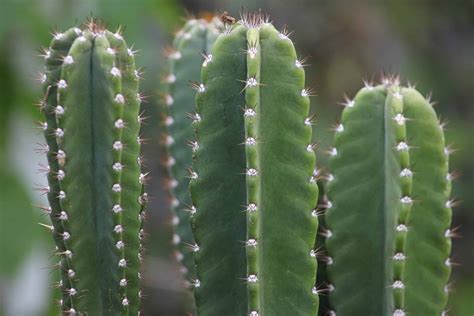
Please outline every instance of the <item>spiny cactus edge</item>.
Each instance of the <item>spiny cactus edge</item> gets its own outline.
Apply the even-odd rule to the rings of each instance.
[[[138,314],[140,307],[140,240],[143,236],[142,223],[146,193],[142,192],[145,175],[140,173],[140,144],[139,129],[141,120],[138,114],[140,102],[138,91],[138,74],[135,69],[133,51],[126,45],[120,32],[111,33],[95,20],[91,20],[82,28],[74,27],[62,33],[55,33],[50,46],[44,53],[46,67],[43,79],[45,98],[40,104],[46,119],[43,124],[46,141],[45,149],[49,165],[47,194],[50,206],[46,208],[50,215],[52,224],[51,228],[60,260],[57,266],[61,272],[61,279],[58,285],[62,293],[60,304],[63,313],[71,315],[82,314],[121,315]]]

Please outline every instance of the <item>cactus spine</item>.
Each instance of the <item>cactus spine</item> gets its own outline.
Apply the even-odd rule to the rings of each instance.
[[[168,54],[169,60],[169,72],[165,79],[167,86],[166,94],[164,99],[168,109],[165,121],[169,135],[166,139],[169,156],[167,163],[172,177],[170,184],[174,198],[171,205],[175,215],[173,222],[176,226],[176,234],[172,241],[179,244],[180,251],[177,255],[178,259],[182,258],[184,267],[189,278],[195,278],[192,247],[195,243],[192,234],[189,220],[191,199],[189,193],[189,182],[186,171],[192,164],[192,152],[185,147],[186,143],[194,149],[196,144],[190,141],[193,137],[193,128],[189,122],[189,116],[193,119],[199,119],[194,113],[194,101],[195,95],[194,90],[189,88],[189,81],[199,81],[200,77],[202,61],[200,55],[208,56],[210,48],[219,34],[222,22],[215,18],[209,22],[203,19],[190,19],[177,34],[173,44],[173,50]]]
[[[43,77],[45,96],[42,106],[45,117],[44,132],[47,143],[47,155],[50,169],[48,177],[49,184],[48,197],[52,224],[51,228],[60,260],[58,266],[61,272],[61,279],[58,285],[62,293],[61,310],[68,314],[125,315],[138,313],[140,304],[139,291],[140,241],[143,204],[147,195],[141,195],[144,175],[140,173],[139,156],[140,147],[138,110],[140,102],[138,93],[138,75],[135,70],[133,51],[126,46],[120,32],[112,34],[92,19],[82,28],[72,28],[63,33],[55,34],[50,47],[45,51],[46,69]]]
[[[354,100],[347,100],[340,125],[336,129],[335,146],[331,151],[331,165],[332,173],[329,177],[327,210],[325,216],[327,228],[324,232],[329,256],[326,260],[330,279],[329,300],[336,315],[442,315],[447,299],[445,288],[450,272],[450,233],[451,204],[449,197],[451,180],[448,171],[448,152],[445,148],[443,131],[429,102],[412,88],[399,87],[398,79],[384,79],[384,84],[375,87],[368,84],[356,96]]]
[[[280,33],[259,14],[251,14],[229,27],[216,41],[202,68],[202,83],[196,83],[196,110],[200,118],[194,121],[197,145],[193,157],[193,168],[190,172],[190,187],[194,213],[191,220],[195,241],[194,250],[197,278],[194,282],[197,311],[199,315],[308,315],[316,313],[318,305],[317,291],[314,287],[317,262],[314,246],[318,220],[313,211],[317,200],[317,185],[314,177],[315,157],[311,141],[311,124],[307,118],[309,107],[308,91],[304,87],[304,71],[296,56],[294,47],[286,32]]]

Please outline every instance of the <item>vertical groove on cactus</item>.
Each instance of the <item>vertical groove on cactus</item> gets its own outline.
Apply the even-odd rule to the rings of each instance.
[[[304,72],[297,61],[293,45],[286,33],[280,33],[261,16],[250,14],[232,26],[217,39],[212,49],[212,60],[202,68],[202,83],[197,83],[196,109],[201,119],[194,123],[199,146],[194,152],[190,186],[195,214],[191,221],[196,244],[195,258],[197,278],[194,283],[197,312],[201,315],[302,315],[315,314],[318,306],[317,292],[314,288],[316,267],[314,244],[317,226],[317,217],[311,215],[317,200],[317,186],[313,174],[315,158],[311,141],[311,127],[305,123],[309,108],[308,92],[304,88]]]
[[[136,143],[139,127],[137,119],[139,104],[137,99],[138,79],[135,73],[133,55],[118,32],[114,35],[92,20],[83,29],[75,28],[55,35],[46,59],[45,102],[45,115],[48,123],[45,134],[49,148],[48,159],[51,170],[49,178],[51,214],[53,233],[61,260],[59,266],[62,272],[61,287],[63,312],[71,314],[137,314],[139,310],[139,284],[138,280],[139,262],[139,214],[141,207],[139,200],[142,178],[137,160],[140,146]]]
[[[387,315],[393,310],[393,300],[391,287],[392,279],[392,266],[390,259],[393,254],[398,205],[394,202],[400,198],[399,188],[394,180],[399,168],[394,149],[396,142],[391,119],[385,119],[391,116],[392,108],[386,98],[386,92],[383,87],[379,87],[370,92],[364,91],[359,92],[354,100],[348,102],[342,117],[343,130],[335,135],[335,146],[331,151],[331,167],[334,178],[329,187],[329,198],[326,214],[326,222],[328,229],[326,233],[326,243],[330,259],[328,269],[333,291],[329,295],[337,315],[349,315],[350,311],[356,315],[362,314]],[[361,304],[359,300],[347,298],[358,295],[361,300],[368,299],[376,304]],[[350,187],[358,188],[359,194],[354,194]],[[375,189],[378,194],[368,198]],[[369,238],[372,231],[377,238]],[[349,217],[348,209],[353,215]],[[361,213],[365,216],[355,216]],[[370,247],[364,244],[370,242]]]
[[[213,57],[208,55],[211,47],[219,33],[221,21],[215,18],[210,21],[193,19],[188,21],[177,34],[173,44],[173,50],[168,54],[169,60],[169,73],[165,79],[167,86],[165,101],[168,115],[165,120],[165,124],[170,135],[166,142],[169,155],[167,162],[172,177],[170,184],[174,198],[171,204],[175,216],[173,222],[176,226],[176,233],[179,238],[175,237],[174,241],[179,243],[179,251],[176,259],[182,259],[183,269],[189,279],[195,279],[195,272],[193,260],[194,239],[192,235],[189,218],[193,215],[193,211],[189,207],[191,203],[189,192],[189,180],[185,171],[192,163],[192,152],[184,145],[188,143],[194,151],[198,145],[193,139],[193,128],[189,121],[189,115],[192,120],[199,119],[194,114],[194,90],[189,88],[189,82],[199,81],[202,62],[201,54],[205,57],[204,64]]]
[[[449,251],[444,234],[450,223],[448,212],[441,219],[423,204],[446,199],[446,179],[447,160],[435,156],[443,153],[444,142],[437,126],[433,126],[436,116],[428,104],[415,90],[400,87],[396,78],[384,80],[384,85],[374,87],[368,84],[356,96],[354,100],[348,100],[340,124],[336,130],[335,145],[331,152],[332,178],[329,185],[326,215],[326,245],[329,255],[327,259],[329,278],[332,283],[329,287],[330,302],[337,315],[373,315],[441,314],[445,304],[443,290],[449,274],[443,264]],[[429,285],[427,280],[421,282],[419,274],[420,266],[410,265],[423,251],[426,243],[435,243],[443,241],[443,249],[429,256],[431,277],[436,280]],[[420,174],[414,170],[423,169],[427,164],[445,175],[428,194],[425,190],[426,175]],[[424,294],[415,294],[412,289],[415,282],[418,286],[418,293],[425,293],[431,290],[437,295],[436,308],[427,312],[427,304],[421,301],[429,296]],[[442,276],[434,277],[437,271],[443,271]],[[418,297],[417,305],[413,303],[413,296]],[[425,209],[424,213],[420,214],[419,208]],[[435,145],[426,145],[433,141]],[[440,202],[440,209],[445,205]]]

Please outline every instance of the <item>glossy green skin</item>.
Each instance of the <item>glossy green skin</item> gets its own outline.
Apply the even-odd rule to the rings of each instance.
[[[450,240],[444,235],[450,224],[451,209],[444,207],[449,195],[449,184],[447,180],[447,157],[444,153],[444,139],[435,114],[428,102],[414,89],[389,84],[375,87],[367,86],[356,95],[353,106],[347,106],[342,115],[343,130],[336,133],[335,146],[337,153],[331,158],[331,169],[334,179],[328,184],[328,196],[332,205],[326,212],[326,225],[331,234],[326,239],[327,250],[332,262],[327,267],[330,281],[333,287],[329,294],[331,306],[337,315],[404,315],[440,315],[446,304],[446,294],[443,289],[448,280],[450,268],[444,264],[450,252]],[[403,203],[403,197],[409,197],[413,202]],[[396,120],[397,114],[402,115],[406,120]],[[408,175],[402,172],[405,168],[413,173]],[[402,143],[408,143],[409,149],[403,148]],[[399,225],[406,225],[407,232]]]
[[[84,313],[99,315],[137,315],[140,305],[138,274],[139,234],[141,206],[138,199],[141,193],[140,170],[137,160],[140,146],[137,142],[139,126],[137,119],[139,104],[137,98],[138,78],[135,74],[134,59],[120,35],[101,30],[94,34],[88,27],[83,30],[73,28],[52,40],[50,51],[51,55],[46,60],[45,100],[47,105],[44,112],[48,124],[45,135],[49,147],[48,160],[51,170],[48,177],[50,192],[48,196],[52,212],[53,234],[61,261],[62,281],[62,311],[69,314]],[[113,143],[120,140],[124,148],[114,151]],[[122,163],[122,170],[112,169],[113,163]],[[114,76],[111,72],[113,66],[120,70],[120,75]],[[121,206],[122,212],[113,212],[112,207],[117,204]],[[116,127],[117,119],[123,119],[124,128]],[[112,190],[113,184],[120,184],[121,192]],[[64,114],[53,111],[59,105],[63,107]],[[121,259],[126,259],[126,267],[118,267]],[[124,97],[123,103],[116,100],[118,93]],[[123,231],[117,233],[114,228],[121,224]],[[118,285],[121,279],[128,280],[125,286]],[[55,134],[57,127],[63,131],[65,135]],[[65,212],[68,218],[60,218],[61,212]],[[119,241],[124,243],[124,247],[116,246]],[[65,158],[60,156],[60,150],[65,153]],[[71,59],[69,63],[63,58],[67,56]],[[67,86],[60,87],[63,79]],[[62,170],[64,177],[58,176]]]
[[[295,65],[296,54],[291,40],[280,35],[271,24],[265,23],[256,28],[238,22],[231,31],[220,36],[212,47],[212,61],[202,69],[202,80],[205,90],[197,93],[197,109],[202,121],[193,123],[200,148],[194,152],[193,167],[198,177],[192,177],[190,185],[192,199],[196,212],[191,219],[194,236],[199,249],[194,254],[198,279],[195,284],[195,297],[198,315],[257,315],[303,315],[316,315],[319,298],[313,292],[317,262],[310,254],[314,246],[318,219],[311,215],[317,200],[317,184],[311,177],[315,166],[315,153],[306,149],[311,141],[311,127],[304,123],[309,111],[309,98],[301,94],[304,87],[304,71]],[[254,108],[254,115],[244,115],[244,109]],[[253,57],[247,49],[256,46],[257,52]],[[259,84],[250,86],[248,78],[255,78]],[[245,210],[250,203],[257,206],[255,211]],[[249,138],[256,140],[255,144],[245,143]],[[256,282],[251,282],[251,275],[258,277]],[[258,244],[247,244],[253,238]],[[248,173],[250,169],[255,169],[257,174]]]
[[[180,240],[179,247],[183,260],[183,264],[187,272],[187,278],[195,279],[195,271],[191,246],[195,243],[192,234],[189,219],[190,214],[188,209],[191,203],[189,191],[189,181],[186,170],[192,163],[192,153],[187,143],[194,138],[193,128],[190,123],[189,114],[193,114],[195,109],[195,91],[189,87],[189,81],[200,81],[202,59],[199,54],[208,54],[212,45],[219,34],[220,22],[215,20],[211,22],[193,19],[188,21],[177,34],[173,44],[173,51],[179,55],[170,54],[169,63],[169,74],[167,78],[167,110],[168,116],[166,120],[167,129],[174,142],[168,144],[169,161],[173,162],[170,167],[173,187],[172,192],[174,197],[172,208],[178,219],[175,230]]]

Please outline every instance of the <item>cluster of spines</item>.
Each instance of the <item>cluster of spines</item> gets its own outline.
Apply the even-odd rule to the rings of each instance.
[[[139,272],[144,250],[142,243],[145,237],[144,228],[144,221],[146,217],[145,208],[148,200],[145,188],[147,173],[140,173],[142,164],[140,156],[140,146],[144,141],[139,134],[140,126],[144,119],[139,112],[140,104],[143,98],[138,92],[138,84],[140,77],[139,71],[135,69],[134,57],[135,53],[132,48],[128,48],[120,33],[108,34],[108,38],[113,50],[108,50],[111,55],[115,55],[117,63],[116,68],[120,70],[122,83],[120,92],[115,95],[114,101],[118,102],[118,117],[114,124],[123,149],[115,152],[120,161],[113,164],[119,168],[114,169],[120,176],[116,178],[120,181],[121,189],[120,200],[114,205],[118,205],[125,211],[117,213],[121,220],[113,227],[117,237],[116,242],[116,247],[121,253],[121,262],[125,262],[128,269],[124,269],[119,284],[124,292],[122,302],[124,306],[128,305],[139,306],[141,292],[131,293],[131,289],[135,290],[139,289],[141,276]],[[122,168],[129,169],[128,173],[120,172]],[[129,129],[126,133],[122,132],[123,128]],[[137,212],[126,212],[135,208]],[[138,216],[138,224],[133,217]],[[140,184],[133,186],[133,182]],[[126,229],[122,224],[126,222]]]
[[[391,104],[388,115],[393,119],[386,120],[385,125],[389,124],[393,126],[385,128],[387,132],[394,132],[396,144],[395,148],[386,148],[386,150],[395,150],[398,160],[400,168],[400,180],[401,200],[395,203],[399,203],[399,212],[396,217],[397,221],[395,231],[395,241],[393,257],[393,282],[391,286],[393,290],[394,302],[394,315],[399,316],[404,315],[404,290],[405,286],[404,279],[404,261],[408,228],[408,221],[409,215],[413,201],[411,196],[412,190],[412,186],[410,166],[409,146],[407,143],[406,119],[403,112],[404,109],[403,102],[402,88],[395,82],[389,82],[386,87],[387,91],[387,102]]]
[[[259,140],[258,129],[259,116],[261,115],[259,110],[260,104],[260,90],[259,85],[260,79],[261,55],[259,34],[258,27],[259,23],[255,23],[255,17],[251,22],[245,24],[248,28],[246,36],[247,42],[247,77],[245,81],[245,99],[248,109],[245,109],[244,115],[245,133],[245,143],[246,162],[247,212],[247,240],[245,244],[246,248],[247,262],[247,285],[249,301],[249,315],[258,315],[260,309],[258,295],[258,256],[260,255],[257,246],[260,236],[258,207],[259,203],[260,184],[259,165],[260,160],[257,145]],[[249,109],[253,115],[245,115]]]
[[[400,87],[400,79],[396,76],[383,76],[381,84],[385,87],[387,95],[387,102],[391,104],[389,117],[385,123],[386,130],[395,134],[396,146],[390,149],[396,152],[400,168],[399,177],[399,181],[401,197],[399,201],[398,213],[396,217],[394,251],[392,259],[393,261],[393,282],[390,286],[393,290],[394,305],[393,316],[406,316],[405,303],[405,268],[407,256],[406,251],[407,235],[410,229],[409,223],[412,206],[417,201],[412,196],[413,180],[413,172],[410,168],[410,156],[409,152],[411,147],[408,143],[407,136],[406,122],[414,118],[409,118],[404,114],[403,93],[404,88]],[[345,100],[342,104],[345,108],[352,108],[356,106],[355,100],[351,100],[346,95]],[[325,239],[329,239],[332,235],[332,231],[327,228],[321,227],[321,234]],[[333,259],[330,253],[322,257],[322,263],[329,265],[333,265]],[[449,193],[451,190],[451,183],[455,176],[453,172],[446,175],[447,187]],[[331,209],[334,204],[328,199],[322,207],[323,211],[319,211],[323,214]],[[456,233],[448,227],[445,232],[444,237],[450,240],[456,237]],[[363,90],[370,91],[376,88],[371,82],[365,81]],[[444,207],[450,210],[457,203],[449,198],[445,203]],[[344,132],[344,127],[342,122],[335,126],[334,131],[336,134]],[[328,152],[331,159],[338,155],[338,151],[336,147],[332,147]],[[334,174],[328,173],[325,179],[329,186],[334,179]],[[331,292],[335,290],[335,286],[329,282],[326,286],[326,291]],[[444,154],[449,157],[453,150],[447,145],[444,150]],[[427,105],[433,106],[431,99],[431,95],[427,95],[426,100]],[[450,268],[451,263],[449,256],[443,263]],[[439,121],[439,127],[442,132],[446,123]],[[326,314],[334,316],[337,313],[333,310],[328,310]],[[449,292],[449,284],[444,287],[445,294]],[[443,311],[441,316],[448,316],[447,311]],[[413,89],[413,85],[409,84],[409,89]],[[389,128],[387,124],[391,124]]]
[[[65,168],[67,160],[67,155],[64,145],[67,131],[64,126],[64,117],[67,113],[67,108],[62,105],[63,97],[68,88],[67,72],[75,63],[74,53],[70,51],[79,47],[90,40],[101,37],[109,41],[106,51],[109,56],[111,65],[108,76],[111,82],[114,95],[114,109],[115,117],[113,131],[115,141],[111,145],[114,161],[112,166],[114,183],[111,189],[114,202],[112,210],[115,225],[111,233],[114,237],[119,259],[117,263],[122,272],[118,285],[121,303],[125,312],[129,312],[130,300],[134,301],[134,309],[139,309],[140,293],[129,299],[127,284],[134,279],[138,280],[141,275],[128,276],[127,269],[130,261],[142,260],[139,253],[126,254],[125,245],[136,239],[131,226],[129,234],[133,234],[134,238],[125,238],[124,231],[121,196],[122,190],[122,169],[131,166],[130,162],[122,158],[122,152],[127,151],[126,158],[137,156],[139,152],[140,137],[131,132],[126,135],[132,137],[136,145],[123,141],[122,130],[130,123],[138,133],[141,118],[135,113],[138,109],[141,98],[139,94],[129,95],[138,88],[139,73],[135,70],[133,49],[127,48],[119,29],[114,35],[106,30],[93,19],[87,23],[85,31],[75,27],[63,33],[59,32],[55,33],[50,48],[44,50],[43,56],[46,62],[46,72],[39,77],[44,86],[45,98],[39,102],[40,110],[44,112],[46,120],[42,125],[47,144],[41,146],[37,152],[47,154],[48,164],[47,168],[49,186],[45,189],[48,194],[49,207],[41,207],[51,218],[53,226],[43,225],[51,229],[56,243],[56,252],[61,257],[57,266],[61,271],[61,278],[58,285],[62,292],[62,298],[59,303],[63,312],[72,315],[79,313],[74,303],[74,297],[81,292],[86,293],[88,289],[78,289],[77,284],[79,279],[74,268],[74,252],[68,241],[75,237],[70,233],[68,222],[71,218],[66,209],[67,193],[61,184],[66,178]],[[143,220],[146,195],[143,187],[137,202],[142,205],[138,213],[139,219]],[[140,174],[137,181],[144,186],[144,175]],[[134,159],[135,169],[140,169],[140,161]],[[140,226],[139,239],[143,238],[142,223]],[[137,281],[134,286],[139,287]],[[128,106],[127,111],[122,110]]]

